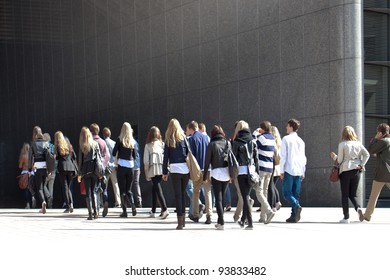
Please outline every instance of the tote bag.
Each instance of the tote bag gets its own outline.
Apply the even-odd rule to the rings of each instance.
[[[190,148],[189,147],[187,140],[185,140],[186,145],[188,150],[188,153],[185,160],[186,160],[186,162],[190,171],[190,177],[193,182],[196,182],[202,179],[202,173],[199,165],[195,157],[192,153]]]

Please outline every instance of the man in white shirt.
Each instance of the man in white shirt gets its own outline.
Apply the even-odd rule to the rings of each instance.
[[[280,158],[280,170],[281,174],[280,177],[282,181],[282,189],[284,197],[290,204],[292,207],[291,217],[285,221],[289,223],[297,223],[300,219],[302,208],[299,201],[301,182],[304,178],[307,159],[305,155],[305,142],[298,136],[297,132],[300,126],[300,122],[295,119],[289,119],[287,126],[287,136],[283,137]]]

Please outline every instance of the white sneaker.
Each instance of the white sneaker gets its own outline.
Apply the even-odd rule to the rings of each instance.
[[[349,219],[343,219],[338,222],[345,224],[349,224]]]
[[[41,213],[45,214],[46,212],[46,202],[43,202],[42,205],[42,209],[41,207],[40,213]]]
[[[275,211],[274,213],[272,210],[267,214],[267,218],[265,222],[263,223],[265,224],[269,224],[275,215]]]
[[[282,204],[279,202],[277,202],[275,206],[276,210],[279,210],[281,208]]]
[[[169,216],[169,212],[168,209],[164,211],[161,216],[161,219],[165,219]]]
[[[149,213],[149,217],[151,218],[155,218],[155,212],[154,214],[151,210]]]
[[[224,225],[219,224],[215,224],[216,231],[217,230],[224,230]]]

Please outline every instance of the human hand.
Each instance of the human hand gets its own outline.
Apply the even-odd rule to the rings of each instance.
[[[282,181],[284,177],[284,173],[280,174],[280,178]]]
[[[162,177],[163,181],[167,181],[168,179],[168,175],[163,175]]]

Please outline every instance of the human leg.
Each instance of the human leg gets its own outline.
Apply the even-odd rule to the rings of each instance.
[[[386,183],[384,182],[379,182],[375,180],[373,180],[373,182],[371,192],[369,198],[369,199],[364,215],[364,219],[368,221],[372,220],[371,219],[371,216],[373,213],[377,203],[378,198],[383,187]]]

